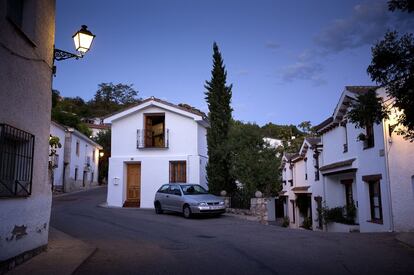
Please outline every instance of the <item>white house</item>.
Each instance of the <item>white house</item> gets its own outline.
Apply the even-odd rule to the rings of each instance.
[[[105,132],[109,130],[110,129],[110,125],[104,124],[103,120],[105,119],[98,117],[94,117],[96,118],[83,118],[82,120],[92,132],[92,133],[91,137],[95,137],[101,132]]]
[[[279,194],[279,199],[283,204],[283,216],[289,218],[289,227],[296,228],[303,226],[305,218],[314,230],[323,229],[322,221],[318,215],[317,208],[322,207],[322,198],[323,192],[318,169],[319,165],[321,146],[320,139],[315,137],[309,137],[304,140],[299,152],[295,154],[285,153],[282,159],[282,190]]]
[[[111,124],[112,137],[111,154],[109,161],[108,190],[107,202],[109,206],[115,206],[119,207],[128,206],[147,208],[152,208],[155,192],[161,185],[170,182],[186,182],[200,184],[207,188],[205,167],[207,163],[207,146],[206,135],[209,124],[205,114],[187,105],[177,105],[152,97],[134,106],[106,118],[103,122]]]
[[[414,145],[395,133],[395,126],[396,122],[395,115],[396,110],[392,110],[393,114],[390,119],[384,120],[379,124],[369,125],[362,129],[357,129],[354,124],[350,123],[347,118],[347,114],[350,104],[359,94],[364,93],[372,89],[376,90],[378,95],[385,97],[385,89],[371,86],[347,86],[343,92],[332,116],[316,127],[321,136],[323,147],[322,155],[323,163],[319,169],[322,175],[325,203],[329,208],[338,207],[354,204],[357,210],[356,221],[361,232],[390,231],[414,231],[414,161]],[[333,231],[349,231],[351,226],[333,224],[327,229]],[[357,137],[364,133],[365,141],[359,141]]]
[[[55,0],[21,1],[0,0],[0,128],[0,275],[16,262],[21,262],[45,249],[48,242],[48,234],[52,195],[47,175],[48,165],[48,142],[50,121],[53,56],[55,28]]]
[[[89,187],[98,185],[99,151],[103,148],[98,144],[78,131],[72,128],[63,126],[57,123],[52,121],[50,128],[50,135],[59,137],[62,147],[57,149],[57,155],[51,158],[50,161],[54,168],[52,177],[51,178],[54,189],[61,190],[68,192]]]

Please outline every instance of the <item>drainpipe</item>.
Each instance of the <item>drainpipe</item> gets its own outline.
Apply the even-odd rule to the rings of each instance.
[[[384,158],[386,171],[386,179],[388,183],[387,189],[389,205],[389,209],[390,229],[388,229],[392,232],[394,231],[393,212],[392,204],[391,187],[390,175],[389,164],[389,152],[391,148],[391,144],[388,143],[388,139],[391,133],[387,133],[386,124],[386,122],[384,118],[382,122],[383,130],[383,136],[384,148],[385,152],[384,153]]]

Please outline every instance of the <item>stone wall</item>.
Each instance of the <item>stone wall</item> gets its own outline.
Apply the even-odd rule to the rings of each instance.
[[[240,209],[230,208],[229,199],[227,204],[226,200],[231,198],[225,198],[226,208],[226,212],[228,213],[255,217],[260,223],[264,224],[268,224],[269,221],[273,221],[275,220],[274,216],[275,208],[274,202],[274,198],[251,198],[251,204],[250,209]]]

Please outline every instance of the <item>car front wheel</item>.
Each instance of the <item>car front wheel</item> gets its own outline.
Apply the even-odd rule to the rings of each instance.
[[[162,214],[163,212],[161,205],[158,201],[155,205],[155,210],[156,214]]]
[[[187,205],[183,207],[183,216],[188,219],[189,218],[191,218],[192,212],[191,214],[191,210],[188,205]]]

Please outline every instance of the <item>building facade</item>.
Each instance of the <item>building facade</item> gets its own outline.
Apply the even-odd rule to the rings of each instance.
[[[152,97],[132,107],[106,118],[104,122],[111,124],[112,141],[111,150],[111,156],[109,160],[108,193],[107,202],[109,206],[153,208],[153,201],[156,192],[161,185],[171,182],[184,182],[200,184],[207,188],[205,167],[207,163],[207,143],[206,136],[208,124],[205,114],[195,109],[184,107],[188,105],[177,105]]]
[[[414,156],[414,145],[396,134],[396,121],[395,117],[397,110],[391,109],[391,118],[383,120],[380,124],[367,125],[360,129],[348,120],[347,115],[351,102],[355,100],[358,95],[373,90],[381,97],[386,98],[385,89],[371,86],[347,86],[343,92],[332,116],[316,127],[321,136],[323,147],[322,155],[323,163],[320,168],[323,179],[326,206],[330,208],[343,206],[347,208],[350,206],[356,210],[355,221],[359,231],[364,232],[397,231],[414,231],[414,186],[413,182],[414,170],[414,164],[411,160]],[[355,225],[342,225],[334,223],[328,226],[328,230],[335,231],[347,231],[355,229]]]
[[[53,168],[53,174],[51,177],[52,184],[54,189],[69,192],[76,190],[83,189],[98,185],[99,153],[102,148],[101,146],[75,129],[69,127],[65,127],[57,123],[52,121],[50,128],[50,135],[59,137],[62,147],[57,149],[57,155],[50,158],[50,163]]]
[[[322,230],[323,228],[321,217],[318,216],[318,208],[322,207],[322,203],[323,189],[318,168],[320,160],[321,143],[319,138],[311,137],[307,137],[304,141],[299,152],[295,154],[291,154],[285,153],[282,158],[282,190],[279,194],[279,199],[283,204],[283,216],[289,218],[289,227],[294,228],[304,227],[309,229],[318,230]]]
[[[0,0],[0,80],[2,84],[0,90],[0,262],[5,263],[26,253],[34,253],[44,248],[47,244],[52,195],[48,177],[48,160],[52,73],[53,61],[53,50],[55,30],[55,0],[23,1]]]

